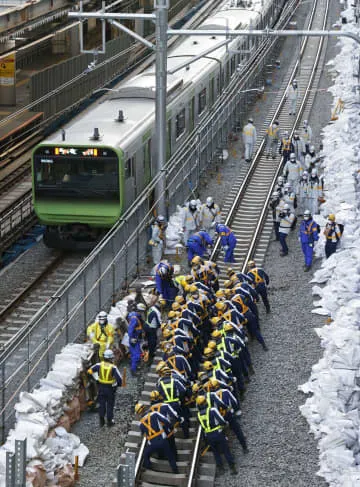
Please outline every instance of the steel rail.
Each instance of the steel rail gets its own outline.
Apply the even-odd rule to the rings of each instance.
[[[269,203],[272,191],[282,166],[282,159],[272,181],[270,186],[270,190],[265,201],[265,203],[255,230],[254,236],[243,264],[243,270],[245,269],[248,262],[254,255],[256,247],[265,223],[268,212]],[[319,44],[311,73],[309,77],[308,87],[305,93],[291,131],[291,136],[292,136],[296,126],[301,118],[306,106],[307,101],[313,81],[317,71],[320,58],[324,41],[324,38],[321,38]],[[329,1],[327,0],[323,23],[323,27],[325,27],[327,22],[329,5]]]
[[[250,183],[253,175],[257,167],[259,159],[264,149],[266,142],[264,138],[255,154],[254,158],[248,171],[239,189],[236,197],[229,211],[225,221],[225,225],[230,225],[236,214],[239,205],[245,194],[246,190]],[[303,55],[308,41],[308,36],[302,42],[299,59],[296,61],[291,73],[287,87],[289,86],[297,71],[301,59]],[[286,97],[286,89],[283,94],[276,110],[271,120],[271,124],[276,119],[277,119],[284,105]],[[216,260],[220,251],[220,239],[217,239],[210,258]],[[313,23],[317,5],[317,1],[315,1],[308,22],[308,28]],[[293,125],[290,136],[292,135],[297,121],[301,114],[299,109],[298,115]],[[283,161],[281,157],[278,170],[273,178],[275,179],[282,165]],[[270,189],[272,189],[275,181],[273,182]],[[327,1],[328,6],[328,0]]]

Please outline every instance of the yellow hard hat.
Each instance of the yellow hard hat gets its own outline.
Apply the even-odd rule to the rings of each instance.
[[[231,276],[229,277],[231,278],[229,278],[232,284],[233,284],[238,281],[238,278],[236,274],[235,273]]]
[[[186,284],[184,287],[184,291],[187,293],[191,292],[190,291],[191,286],[190,284]]]
[[[198,288],[194,285],[191,285],[189,291],[192,293],[197,293],[199,292]]]
[[[175,298],[175,302],[181,304],[179,305],[184,304],[185,304],[185,300],[183,296],[179,295],[178,294]]]
[[[204,406],[207,402],[205,397],[201,395],[196,398],[196,405],[199,407]]]
[[[220,385],[219,381],[218,380],[214,378],[210,378],[210,380],[209,381],[212,389],[218,389]]]
[[[212,370],[214,366],[213,366],[212,362],[208,361],[205,361],[203,364],[203,368],[206,370]]]
[[[223,330],[226,332],[230,331],[234,331],[233,325],[231,323],[227,322],[223,324]]]
[[[151,390],[150,397],[150,401],[158,401],[162,399],[162,397],[158,390],[153,390],[152,392]]]
[[[227,297],[231,297],[233,295],[234,291],[232,289],[228,288],[229,289],[225,289],[225,296]]]
[[[217,346],[216,342],[212,340],[210,340],[207,345],[207,348],[209,348],[213,350],[216,350]]]
[[[198,391],[202,388],[201,387],[198,383],[194,383],[192,387],[192,392],[195,393],[200,392]]]
[[[256,264],[254,260],[250,260],[252,261],[249,261],[247,265],[249,269],[256,267]]]
[[[212,348],[206,347],[205,348],[203,353],[205,357],[210,356],[214,354],[214,350]]]
[[[208,378],[207,374],[203,371],[199,371],[201,372],[198,372],[197,376],[200,381],[205,380],[203,379],[208,379]]]
[[[226,273],[228,277],[233,276],[231,275],[235,274],[235,272],[230,266],[228,269],[227,267]]]
[[[335,218],[336,220],[335,215],[336,214],[329,214],[328,217],[329,220],[333,222],[335,222]]]
[[[200,265],[204,262],[203,261],[199,256],[195,256],[191,261],[191,265],[193,266],[196,265]]]
[[[232,287],[232,283],[231,280],[227,280],[224,282],[224,286],[227,290],[227,288],[231,288]]]
[[[167,328],[165,328],[162,333],[164,338],[167,339],[172,337],[173,335],[173,330],[171,330]]]
[[[215,294],[216,298],[221,298],[225,296],[224,290],[223,289],[219,289]]]
[[[163,368],[167,366],[167,365],[165,361],[161,360],[160,360],[157,365],[155,370],[158,374],[162,369]]]
[[[173,311],[177,311],[181,309],[181,307],[180,303],[179,303],[175,301],[175,302],[172,303],[172,309]]]
[[[170,310],[168,314],[168,318],[169,318],[171,319],[176,317],[176,312],[174,310]]]
[[[216,326],[214,327],[218,326],[219,321],[221,321],[221,318],[219,317],[212,317],[210,320],[213,326]]]
[[[226,306],[224,302],[218,301],[215,305],[216,309],[219,311],[224,311],[226,308]]]
[[[194,280],[193,276],[189,274],[190,275],[186,275],[185,278],[184,277],[186,283],[188,283],[188,284],[193,282]]]
[[[216,339],[216,338],[220,338],[222,336],[220,331],[218,330],[214,330],[213,332],[212,330],[211,336]]]
[[[162,306],[166,306],[167,303],[165,299],[159,299],[159,304]]]
[[[138,402],[137,404],[136,402],[135,409],[135,413],[140,415],[144,413],[146,408],[145,404]]]

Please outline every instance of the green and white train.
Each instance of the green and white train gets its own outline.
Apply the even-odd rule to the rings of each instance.
[[[116,222],[155,175],[154,147],[155,127],[155,66],[151,65],[146,71],[115,87],[113,92],[97,102],[35,148],[32,159],[33,197],[35,211],[40,221],[47,226],[45,241],[48,246],[55,247],[72,248],[96,241]],[[251,49],[257,41],[246,36],[233,39],[228,48],[223,46],[172,75],[168,75],[167,104],[167,158],[169,159],[202,118],[209,111],[236,71],[236,67],[242,60],[242,54],[235,51]],[[280,3],[272,0],[253,2],[248,8],[227,1],[203,22],[197,29],[245,29],[251,25],[254,29],[272,25],[278,16]],[[168,52],[168,70],[172,69],[209,48],[223,42],[224,38],[220,36],[189,36]]]

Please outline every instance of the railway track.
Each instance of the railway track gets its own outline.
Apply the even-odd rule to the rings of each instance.
[[[84,258],[84,254],[69,255],[57,252],[53,252],[52,256],[46,261],[40,262],[35,275],[25,277],[20,287],[11,290],[6,299],[3,299],[0,308],[0,351],[12,341],[16,341],[16,337],[19,332],[23,330],[29,320],[44,306],[51,297],[55,295],[58,289],[70,276],[78,267]],[[35,339],[41,340],[42,336]]]
[[[289,69],[289,75],[283,84],[274,104],[275,108],[269,114],[260,133],[261,140],[251,166],[239,176],[227,198],[222,212],[227,213],[226,224],[230,224],[237,238],[238,242],[235,252],[236,263],[231,266],[245,272],[248,260],[255,258],[260,266],[264,260],[266,251],[272,232],[272,219],[268,214],[269,199],[276,179],[281,170],[283,161],[280,156],[274,160],[267,159],[264,154],[265,142],[265,130],[272,120],[279,119],[281,129],[292,133],[303,115],[310,110],[309,105],[313,102],[314,92],[310,93],[310,89],[319,78],[317,70],[321,56],[323,43],[322,39],[303,40],[299,60]],[[179,430],[176,435],[176,442],[179,454],[179,475],[171,474],[167,461],[152,458],[154,471],[142,469],[142,458],[146,440],[141,437],[138,421],[133,421],[125,446],[127,450],[138,454],[135,469],[135,485],[146,487],[157,486],[210,486],[215,484],[215,467],[212,455],[201,455],[201,430],[196,421],[196,411],[192,410],[190,439],[184,440]],[[285,100],[285,92],[289,83],[296,75],[300,92],[302,96],[298,103],[296,116],[290,121]],[[316,1],[309,16],[309,26],[315,30],[325,29],[329,2]],[[150,369],[140,400],[146,404],[150,404],[150,391],[154,389],[158,376],[155,372],[156,363],[160,357],[156,357],[155,362]],[[216,246],[212,255],[213,261],[219,258],[219,245]],[[224,277],[226,264],[219,263],[222,278]],[[124,455],[120,462],[126,462]],[[301,59],[301,72],[299,69]]]
[[[26,133],[26,139],[17,139],[15,145],[7,148],[6,153],[0,155],[0,192],[2,196],[0,203],[0,254],[5,250],[30,228],[37,221],[33,211],[31,185],[31,149],[42,140],[42,128],[45,121],[30,133]],[[154,60],[154,54],[145,56],[146,48],[134,44],[129,55],[133,56],[135,52],[139,51],[137,56],[141,55],[141,63],[136,62],[130,76],[138,73],[147,68]],[[196,27],[206,18],[209,12],[220,4],[222,0],[212,0],[204,5],[186,24],[187,27]],[[169,47],[177,42],[177,37],[172,37],[169,41]],[[176,16],[173,21],[178,20]],[[16,183],[17,187],[13,188]]]

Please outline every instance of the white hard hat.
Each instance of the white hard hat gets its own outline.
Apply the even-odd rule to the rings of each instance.
[[[206,204],[209,208],[212,204],[213,206],[214,201],[212,197],[207,197],[206,202]]]
[[[312,144],[312,146],[310,146],[310,152],[315,152],[315,148]]]
[[[290,189],[291,189],[291,185],[288,181],[287,183],[285,183],[284,187]]]
[[[304,217],[307,216],[311,216],[311,214],[310,210],[306,209],[304,212]]]
[[[145,304],[141,303],[138,303],[137,306],[137,311],[145,311],[146,309],[146,308]]]
[[[196,200],[191,200],[189,203],[189,207],[194,208],[198,207],[197,206],[197,204]]]
[[[98,319],[99,323],[105,322],[107,319],[107,313],[104,311],[100,311],[98,315]]]
[[[112,350],[108,349],[109,350],[105,350],[104,354],[104,358],[107,359],[111,360],[114,359],[114,354]]]
[[[315,168],[313,168],[311,172],[311,176],[317,176],[317,169]]]
[[[276,191],[272,193],[272,198],[278,199],[277,198],[279,197],[279,193]]]
[[[284,181],[283,176],[279,176],[277,181],[279,182],[277,183],[283,183],[283,179]]]
[[[289,132],[288,131],[284,131],[284,135],[285,137],[289,136]]]
[[[166,220],[164,216],[162,215],[158,215],[156,220],[157,220],[158,223],[165,223]]]
[[[291,153],[290,156],[290,160],[296,160],[296,156],[295,153]]]
[[[253,118],[249,118],[248,121],[248,122],[253,124],[254,123]]]
[[[290,210],[290,206],[287,204],[286,203],[283,207],[284,210]]]
[[[307,127],[308,123],[308,121],[306,120],[303,121],[303,126],[306,127]]]

